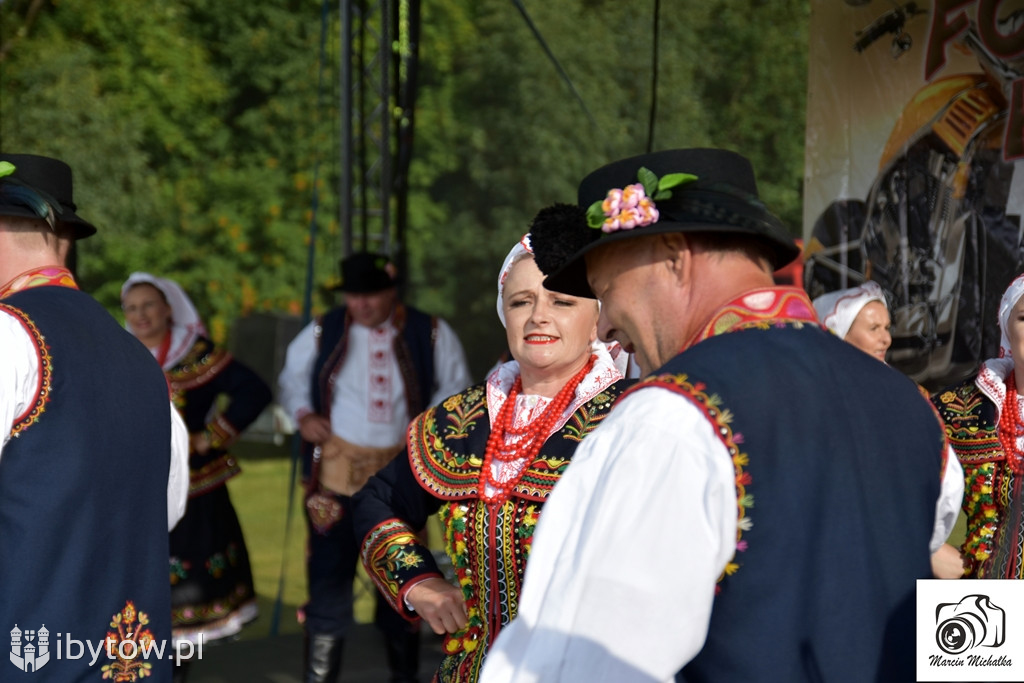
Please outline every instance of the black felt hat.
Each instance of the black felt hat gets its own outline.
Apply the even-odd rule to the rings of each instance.
[[[543,270],[546,263],[561,264],[548,272],[544,284],[545,288],[579,296],[593,297],[586,276],[585,254],[598,246],[645,235],[674,232],[726,233],[750,235],[769,247],[773,267],[777,269],[797,257],[799,249],[779,219],[771,213],[758,197],[753,168],[746,158],[733,152],[717,149],[677,149],[636,156],[611,163],[587,175],[578,187],[578,205],[585,213],[585,219],[561,224],[557,231],[531,229],[531,239],[539,267]]]
[[[77,207],[73,200],[72,181],[72,169],[65,163],[56,159],[37,155],[0,153],[0,161],[13,166],[13,172],[8,165],[3,167],[7,172],[0,179],[0,215],[47,219],[46,210],[38,204],[40,199],[52,208],[55,221],[69,226],[76,240],[96,234],[96,228],[76,214]]]
[[[398,284],[397,272],[391,260],[384,254],[365,252],[357,252],[341,260],[340,264],[341,272],[341,281],[334,289],[339,291],[351,293],[373,293],[393,287]]]

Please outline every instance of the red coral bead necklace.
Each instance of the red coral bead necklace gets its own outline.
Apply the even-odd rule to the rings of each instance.
[[[503,482],[497,480],[492,470],[492,463],[496,460],[503,462],[522,461],[527,464],[535,459],[553,427],[562,415],[573,398],[580,383],[593,367],[597,357],[592,355],[584,367],[570,379],[537,417],[520,429],[514,428],[516,399],[522,392],[521,376],[517,378],[504,403],[495,418],[487,443],[480,475],[479,494],[486,503],[504,502],[521,479],[526,469],[525,465],[515,476]],[[506,436],[521,436],[515,443],[506,443]],[[493,494],[488,495],[488,490],[493,490]]]
[[[1006,396],[999,419],[998,436],[1009,467],[1016,474],[1024,473],[1024,454],[1018,446],[1019,437],[1024,435],[1024,420],[1022,422],[1015,377],[1015,373],[1011,370],[1006,380]]]

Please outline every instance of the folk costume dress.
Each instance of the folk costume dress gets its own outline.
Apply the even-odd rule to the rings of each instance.
[[[1011,437],[1013,444],[1005,444],[1000,422],[1007,417],[1021,419],[1022,408],[1016,396],[1007,403],[1007,382],[1013,383],[1012,364],[988,362],[983,365],[976,379],[936,393],[933,399],[946,425],[947,435],[964,471],[965,491],[963,510],[967,518],[967,533],[960,550],[968,560],[964,578],[1024,579],[1024,459],[1020,432]],[[1009,404],[1012,413],[1005,415]]]
[[[1024,294],[1024,275],[1012,281],[1004,294],[999,311],[999,320],[1002,333],[999,357],[985,361],[974,379],[936,393],[932,399],[945,422],[947,435],[964,470],[965,484],[963,511],[967,518],[967,534],[960,553],[968,560],[964,578],[1024,579],[1024,409],[1015,378],[1012,350],[1007,331],[1012,309]]]
[[[564,409],[553,418],[534,457],[517,458],[515,445],[524,429],[543,414],[550,403],[560,400],[520,394],[507,403],[519,375],[518,362],[510,361],[491,374],[486,384],[475,385],[416,417],[409,429],[406,457],[399,457],[369,481],[355,499],[357,536],[362,538],[362,559],[369,575],[394,609],[410,620],[417,617],[403,602],[407,591],[419,581],[442,575],[430,552],[417,538],[414,530],[422,528],[429,516],[438,511],[444,530],[444,545],[468,607],[468,627],[443,638],[444,658],[434,680],[443,683],[476,681],[487,650],[499,631],[516,616],[520,584],[531,547],[533,531],[548,495],[570,463],[577,444],[601,422],[627,382],[605,348],[597,343],[592,361],[572,393],[566,393]],[[487,456],[491,427],[504,414],[514,427],[505,431],[506,459]]]
[[[173,633],[175,640],[198,641],[201,633],[206,643],[235,635],[259,614],[245,539],[225,483],[242,471],[237,461],[227,449],[273,399],[269,387],[254,372],[209,340],[191,302],[175,282],[143,273],[132,274],[122,291],[142,281],[162,290],[173,310],[174,324],[161,346],[151,350],[164,369],[173,401],[182,416],[190,434],[205,433],[211,445],[206,453],[191,452],[189,498],[184,517],[170,534],[170,578]],[[227,405],[220,411],[217,403],[220,396],[228,397]]]
[[[526,572],[518,617],[499,636],[484,668],[481,683],[657,681],[874,681],[876,672],[897,672],[877,680],[913,680],[913,654],[901,630],[891,643],[884,637],[889,617],[913,624],[915,579],[931,576],[930,554],[941,545],[955,521],[960,489],[959,470],[944,444],[941,424],[910,380],[819,326],[806,294],[797,288],[774,287],[749,291],[720,308],[676,357],[624,393],[597,431],[582,442],[570,467],[548,500]],[[837,386],[857,396],[871,395],[879,414],[898,414],[894,422],[843,419],[847,399]]]

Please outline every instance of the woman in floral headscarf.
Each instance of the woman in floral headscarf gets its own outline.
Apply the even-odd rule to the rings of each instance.
[[[624,352],[615,360],[597,339],[598,302],[546,290],[526,236],[511,250],[499,273],[497,307],[513,358],[490,373],[486,382],[471,387],[415,418],[408,432],[406,457],[397,457],[355,496],[356,538],[362,538],[363,564],[385,598],[407,618],[423,617],[437,634],[445,634],[443,659],[434,680],[447,683],[477,680],[486,652],[501,628],[517,615],[519,590],[535,526],[547,495],[566,468],[579,441],[600,423],[623,388]],[[415,533],[435,511],[440,513],[446,551],[453,565],[457,587],[443,577],[429,550],[419,543]]]
[[[1024,578],[1024,436],[1024,407],[1018,389],[1024,385],[1024,364],[1017,364],[1016,359],[1024,358],[1024,274],[1011,283],[1002,298],[999,309],[1001,336],[999,357],[985,360],[976,377],[959,385],[936,393],[933,399],[945,423],[947,436],[963,467],[965,480],[963,511],[967,517],[967,534],[961,549],[965,578],[1020,579]]]
[[[122,306],[128,330],[150,349],[168,379],[174,403],[184,419],[190,438],[190,488],[185,515],[170,534],[170,568],[173,638],[177,641],[207,642],[233,636],[257,616],[257,604],[244,537],[226,487],[227,480],[241,472],[236,460],[225,450],[273,399],[270,389],[260,377],[206,337],[206,330],[190,298],[175,281],[136,271],[122,285]],[[184,681],[186,666],[177,666],[174,681]],[[222,410],[216,409],[221,396],[229,400]]]

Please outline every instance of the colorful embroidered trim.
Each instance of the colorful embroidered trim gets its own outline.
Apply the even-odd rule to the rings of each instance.
[[[189,497],[193,498],[206,493],[222,485],[228,480],[241,473],[241,468],[237,461],[228,454],[224,455],[198,469],[190,471]]]
[[[175,641],[186,640],[198,643],[200,636],[206,644],[218,639],[230,637],[239,633],[243,626],[258,618],[259,614],[258,603],[254,597],[238,606],[226,616],[188,627],[176,627],[172,630]],[[172,609],[172,621],[181,610]]]
[[[31,288],[45,286],[56,286],[79,289],[70,271],[65,268],[56,266],[50,266],[27,271],[17,276],[0,289],[0,299],[5,298],[11,294]]]
[[[167,373],[173,392],[182,392],[196,388],[210,381],[226,367],[232,360],[231,354],[224,350],[212,346],[208,341],[200,339],[178,364],[178,365]]]
[[[400,599],[402,590],[410,577],[405,573],[424,565],[420,543],[414,531],[403,521],[393,518],[377,524],[366,536],[362,543],[361,554],[367,573],[376,585],[380,593],[396,611],[405,615],[406,611]]]
[[[137,612],[133,602],[128,600],[122,611],[114,615],[109,625],[112,631],[108,631],[105,639],[107,656],[114,661],[102,667],[102,680],[110,679],[117,682],[132,683],[140,679],[152,675],[152,665],[144,654],[151,652],[156,643],[154,635],[148,628],[142,628],[150,623],[147,614],[143,612]]]
[[[449,398],[439,407],[421,414],[412,422],[408,433],[407,450],[412,471],[423,487],[437,497],[452,500],[474,498],[478,495],[480,471],[489,425],[485,392],[477,386]],[[541,501],[545,499],[569,463],[571,456],[552,455],[542,448],[513,489],[515,495],[530,500]],[[555,439],[557,434],[566,440],[577,442],[596,428],[607,415],[618,393],[618,389],[609,386],[575,410],[564,426],[547,440]]]
[[[240,434],[236,427],[233,425],[219,413],[215,418],[206,425],[205,430],[211,449],[220,449],[225,448],[234,442]]]
[[[800,327],[804,324],[819,324],[812,304],[806,293],[801,289],[793,287],[774,287],[747,292],[717,311],[703,328],[679,350],[684,350],[703,340],[719,334],[752,327],[762,329],[786,324]]]
[[[240,610],[251,611],[244,609],[250,604],[256,605],[255,598],[250,588],[244,583],[239,582],[228,596],[200,604],[185,605],[172,608],[172,624],[177,635],[179,631],[201,625],[213,627],[231,618]]]
[[[733,417],[732,412],[723,407],[721,399],[717,394],[710,395],[705,392],[706,386],[702,382],[691,383],[687,374],[670,374],[666,373],[645,378],[624,393],[623,398],[635,391],[651,387],[657,387],[667,389],[687,398],[702,412],[711,424],[716,434],[728,451],[734,466],[737,507],[737,536],[736,553],[745,552],[748,546],[747,541],[743,539],[743,532],[748,531],[752,528],[752,521],[747,514],[749,508],[753,507],[754,497],[746,488],[752,483],[751,474],[743,469],[749,465],[749,455],[740,450],[739,444],[744,442],[741,434],[733,432],[731,424]],[[728,562],[719,581],[736,573],[742,565],[733,559]]]
[[[306,510],[312,526],[316,533],[324,535],[343,517],[344,512],[341,504],[333,493],[323,490],[319,490],[308,495],[305,501]]]
[[[34,396],[28,408],[14,420],[10,434],[11,437],[17,437],[29,427],[37,422],[45,409],[50,397],[52,386],[52,359],[50,355],[50,350],[43,336],[31,319],[21,310],[6,304],[0,303],[0,310],[6,311],[18,320],[31,338],[36,349],[38,365],[38,373],[37,384]]]
[[[974,383],[967,383],[939,395],[937,407],[945,424],[945,432],[963,468],[965,480],[963,511],[967,519],[966,536],[960,550],[972,561],[965,578],[1024,578],[1024,561],[1021,550],[1024,543],[1024,523],[1018,528],[1007,528],[1006,510],[1015,488],[1021,486],[1020,479],[1011,472],[998,437],[995,406],[985,392]],[[997,551],[997,545],[1002,548],[1017,549],[1005,557]],[[1000,539],[999,534],[1008,534]]]
[[[445,448],[444,438],[439,432],[436,420],[436,410],[428,410],[417,417],[409,427],[407,447],[410,464],[416,477],[427,490],[440,498],[473,497],[478,493],[479,469],[482,465],[482,456],[472,453],[455,453]]]

